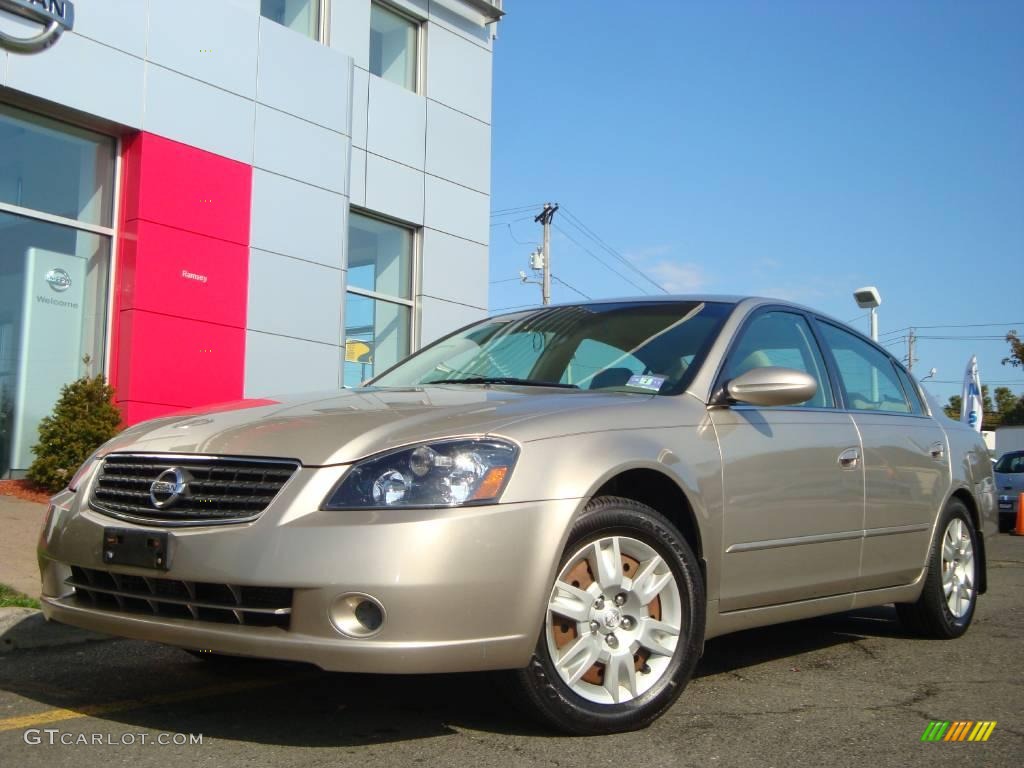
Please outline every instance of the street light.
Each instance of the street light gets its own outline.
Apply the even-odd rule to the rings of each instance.
[[[870,286],[865,286],[854,291],[853,296],[859,308],[870,310],[870,321],[871,337],[873,341],[878,341],[877,307],[881,305],[881,298],[877,288]]]

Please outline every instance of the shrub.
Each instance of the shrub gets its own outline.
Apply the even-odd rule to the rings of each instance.
[[[114,389],[107,385],[101,374],[95,377],[84,377],[64,386],[52,414],[42,419],[39,425],[39,442],[31,449],[36,457],[27,473],[27,480],[44,489],[55,492],[65,487],[82,463],[102,444],[116,435],[120,428],[121,414],[112,401]]]

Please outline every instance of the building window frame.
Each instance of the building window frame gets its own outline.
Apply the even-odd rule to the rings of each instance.
[[[325,45],[330,45],[330,8],[332,0],[310,0],[317,3],[317,7],[315,15],[315,21],[316,27],[315,34],[311,35],[306,35],[296,30],[292,30],[318,43]],[[261,6],[260,13],[260,17],[266,19],[272,23],[277,23],[290,29],[287,25],[282,24],[267,16],[263,15]]]
[[[414,37],[416,48],[414,60],[413,87],[399,86],[417,95],[424,95],[426,78],[425,76],[426,56],[425,57],[427,19],[416,15],[409,10],[384,0],[370,0],[371,12],[373,6],[377,6],[410,22],[416,28]],[[372,76],[384,78],[380,75],[373,73],[368,64],[368,70]]]
[[[411,234],[410,275],[410,298],[405,298],[391,294],[350,285],[347,278],[350,256],[346,244],[346,276],[343,300],[344,304],[343,311],[347,311],[347,295],[351,294],[370,299],[403,306],[409,308],[409,355],[415,354],[420,347],[420,291],[423,227],[413,223],[385,215],[372,210],[353,206],[349,206],[348,227],[350,229],[353,214],[388,225],[403,228]],[[343,362],[347,339],[345,323],[347,319],[341,323],[341,347]],[[344,388],[344,366],[342,366],[342,377],[341,384]],[[383,371],[375,371],[375,376]]]
[[[0,201],[0,213],[30,221],[53,225],[77,232],[95,236],[106,241],[106,260],[102,298],[97,298],[95,307],[96,313],[103,312],[102,320],[93,326],[94,341],[88,355],[92,355],[84,375],[93,376],[102,375],[109,385],[116,386],[112,378],[115,331],[118,320],[118,288],[122,202],[123,137],[97,126],[70,119],[65,115],[35,108],[34,104],[22,103],[17,100],[2,100],[0,106],[12,110],[16,118],[20,112],[27,121],[37,120],[42,124],[53,123],[57,129],[62,128],[85,131],[108,141],[112,155],[110,167],[110,202],[108,215],[97,218],[104,223],[96,223],[10,202]],[[7,466],[1,476],[19,478],[26,468]]]

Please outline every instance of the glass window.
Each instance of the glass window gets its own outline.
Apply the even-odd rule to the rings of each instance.
[[[882,411],[898,413],[911,413],[911,408],[904,394],[893,365],[889,357],[869,343],[850,333],[828,323],[820,323],[825,342],[830,348],[837,365],[848,408],[856,410]]]
[[[344,387],[354,387],[373,376],[375,371],[385,370],[407,356],[410,350],[410,329],[411,307],[353,293],[349,293],[346,300],[345,313],[345,344]]]
[[[908,373],[901,367],[894,364],[897,376],[903,386],[904,391],[910,403],[911,411],[916,414],[924,414],[924,408],[916,385]]]
[[[0,202],[18,206],[81,221],[89,224],[109,226],[112,215],[114,147],[112,139],[11,108],[0,105]]]
[[[419,25],[411,19],[375,2],[371,6],[370,41],[370,57],[369,64],[370,72],[410,90],[417,90],[417,45]]]
[[[411,273],[414,233],[409,228],[354,213],[350,215],[348,266],[348,286],[406,299],[411,298]]]
[[[102,370],[110,239],[104,236],[0,211],[0,477],[6,477],[11,470],[25,471],[34,459],[30,448],[36,443],[38,421],[50,413],[63,385],[87,373],[94,376]],[[82,361],[88,355],[92,360],[87,368]]]
[[[628,351],[594,339],[583,339],[570,360],[561,379],[561,383],[573,384],[585,389],[597,389],[626,386],[632,376],[644,374],[647,366]]]
[[[1003,474],[1024,474],[1024,452],[1017,452],[1013,453],[1007,453],[1000,457],[994,467],[994,471]]]
[[[414,250],[414,232],[409,228],[351,212],[349,228],[348,269],[347,275],[348,287],[345,311],[345,360],[343,382],[346,387],[356,386],[407,356],[410,351],[412,304],[412,266]]]
[[[481,384],[488,378],[515,380],[494,382],[522,385],[559,386],[583,389],[612,389],[639,394],[672,395],[684,391],[714,340],[732,305],[709,302],[628,302],[545,308],[494,317],[468,327],[439,340],[373,382],[377,386],[413,386],[443,382]],[[634,372],[644,374],[642,380],[629,380]]]
[[[824,360],[808,323],[802,315],[780,311],[767,311],[756,316],[743,330],[740,338],[730,353],[722,376],[726,382],[750,370],[763,367],[784,367],[808,373],[816,379],[818,386],[815,396],[800,406],[834,408],[833,397]]]
[[[261,15],[313,39],[319,39],[320,0],[261,0]]]

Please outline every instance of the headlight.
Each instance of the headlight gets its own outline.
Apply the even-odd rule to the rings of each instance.
[[[500,440],[468,439],[435,442],[412,447],[369,458],[353,466],[329,495],[323,508],[333,510],[362,508],[445,507],[493,502],[499,498],[513,469],[518,452],[516,446]]]
[[[68,490],[72,492],[76,492],[79,485],[89,474],[96,464],[103,459],[99,456],[100,448],[87,459],[75,473],[68,484]]]

